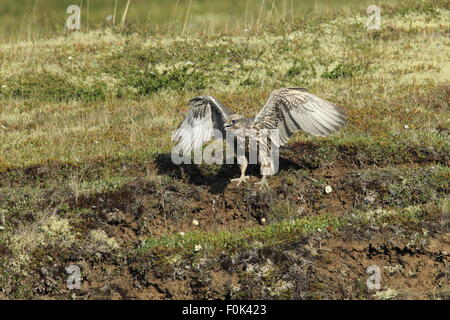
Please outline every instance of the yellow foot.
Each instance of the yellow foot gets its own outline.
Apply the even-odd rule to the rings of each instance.
[[[242,182],[244,182],[251,177],[247,176],[242,176],[240,177],[235,179],[231,179],[231,182],[235,182],[235,181],[239,182],[237,184],[238,187]]]

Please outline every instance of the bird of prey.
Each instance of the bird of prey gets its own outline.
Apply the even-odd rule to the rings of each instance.
[[[282,88],[273,91],[261,111],[253,118],[246,118],[239,114],[233,113],[215,98],[211,96],[200,96],[192,99],[187,103],[191,108],[182,122],[172,135],[172,141],[176,142],[185,154],[199,148],[208,141],[218,139],[224,139],[227,131],[231,131],[238,136],[243,132],[247,135],[256,135],[264,129],[272,130],[277,129],[278,139],[275,146],[283,146],[295,132],[300,130],[316,136],[328,136],[335,132],[346,124],[345,109],[318,97],[301,88]],[[267,157],[260,157],[262,179],[258,184],[262,187],[268,187],[266,176],[274,174],[271,159]],[[238,162],[241,168],[241,176],[230,181],[237,181],[237,186],[249,178],[245,174],[248,164],[247,156],[238,154]],[[258,140],[265,150],[269,149],[266,141]]]

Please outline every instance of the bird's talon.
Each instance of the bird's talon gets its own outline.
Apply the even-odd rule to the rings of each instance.
[[[240,177],[235,179],[231,179],[231,182],[235,182],[235,181],[239,182],[237,184],[238,187],[242,182],[244,182],[249,178],[251,177],[248,176],[242,176]]]
[[[270,190],[270,187],[267,181],[268,180],[263,179],[259,182],[255,183],[255,185],[260,185],[259,190],[263,190],[264,189]]]

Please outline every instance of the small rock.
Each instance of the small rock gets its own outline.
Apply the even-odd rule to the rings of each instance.
[[[201,250],[202,250],[202,246],[200,245],[195,245],[194,250],[197,252]]]
[[[200,225],[199,224],[199,221],[195,219],[193,219],[192,224],[196,226]]]
[[[332,192],[333,190],[331,186],[327,185],[325,188],[325,193],[327,193],[328,194]]]

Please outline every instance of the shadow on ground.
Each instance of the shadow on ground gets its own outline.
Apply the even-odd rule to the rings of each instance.
[[[238,178],[240,174],[240,168],[235,157],[234,164],[212,165],[183,164],[177,165],[172,162],[170,153],[163,154],[159,154],[154,161],[159,175],[163,174],[168,175],[177,179],[181,179],[190,184],[207,187],[210,194],[219,194],[223,193],[226,187],[231,183],[231,179]],[[302,169],[302,166],[291,160],[282,156],[281,155],[279,165],[279,171],[289,170],[290,169]],[[260,172],[259,165],[249,165],[246,171],[246,175],[253,176],[260,178]]]

